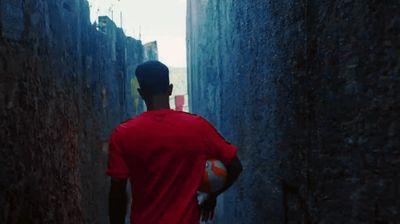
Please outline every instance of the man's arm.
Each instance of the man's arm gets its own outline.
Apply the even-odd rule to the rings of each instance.
[[[111,178],[111,185],[109,195],[109,214],[110,224],[123,224],[125,223],[125,219],[127,206],[127,195],[126,190],[127,180],[125,179],[121,179]]]
[[[215,208],[218,194],[219,195],[228,189],[235,182],[242,171],[243,169],[242,165],[238,157],[236,156],[235,156],[229,165],[226,165],[227,171],[227,178],[225,184],[225,186],[220,190],[216,192],[209,193],[207,196],[206,200],[200,205],[201,211],[201,215],[202,221],[205,221],[212,220],[214,216],[214,212]]]
[[[216,199],[218,195],[225,191],[235,182],[242,170],[242,166],[240,161],[237,156],[237,148],[224,139],[222,135],[218,132],[214,126],[205,119],[199,116],[199,132],[201,136],[203,136],[206,150],[207,149],[206,153],[208,158],[213,158],[221,161],[226,166],[227,170],[227,176],[226,181],[224,187],[220,191],[208,194],[208,196],[205,200],[200,206],[201,212],[201,217],[203,221],[206,221],[213,218],[214,214],[214,210],[216,203]]]
[[[241,163],[238,157],[236,156],[235,156],[230,164],[226,166],[227,170],[227,175],[225,185],[222,189],[216,192],[209,193],[211,194],[211,195],[216,197],[228,189],[237,179],[240,173],[242,172],[243,168]]]

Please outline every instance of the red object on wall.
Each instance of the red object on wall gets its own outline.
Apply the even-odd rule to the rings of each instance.
[[[184,105],[185,99],[184,95],[178,95],[176,96],[175,97],[175,108],[176,108],[175,110],[179,111],[183,111],[183,107]]]

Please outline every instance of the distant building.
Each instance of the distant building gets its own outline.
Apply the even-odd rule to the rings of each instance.
[[[144,44],[144,56],[146,61],[149,60],[158,60],[158,52],[157,41],[152,41],[154,42],[151,42]]]
[[[173,85],[174,86],[172,96],[171,94],[170,100],[170,104],[172,108],[173,109],[188,112],[189,110],[188,105],[187,76],[187,72],[186,68],[177,68],[171,67],[169,68],[170,72],[170,81]]]
[[[176,95],[175,98],[175,110],[180,111],[184,111],[185,97],[185,95]]]

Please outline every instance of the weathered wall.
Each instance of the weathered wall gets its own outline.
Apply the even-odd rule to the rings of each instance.
[[[400,218],[399,172],[400,166],[400,126],[399,122],[400,100],[399,72],[400,36],[400,3],[396,1],[348,1],[342,0],[276,1],[246,0],[242,1],[220,0],[188,0],[188,60],[190,108],[192,112],[204,115],[216,125],[225,137],[239,147],[239,156],[243,161],[245,169],[238,183],[220,200],[217,223],[397,223]]]
[[[0,13],[0,128],[1,143],[0,160],[0,223],[18,224],[41,223],[72,223],[107,223],[107,206],[108,180],[105,175],[107,142],[111,129],[124,120],[143,110],[143,104],[130,90],[135,88],[133,78],[135,66],[144,60],[144,50],[141,42],[128,37],[109,20],[106,29],[99,31],[90,23],[88,3],[84,0],[0,0]]]

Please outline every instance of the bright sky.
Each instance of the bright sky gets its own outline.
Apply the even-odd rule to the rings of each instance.
[[[126,35],[139,39],[139,31],[141,34],[141,39],[144,44],[154,40],[158,41],[159,60],[172,67],[186,67],[186,0],[88,0],[91,6],[91,15],[92,23],[98,16],[105,15],[113,18],[118,27],[121,23],[120,12],[122,12],[122,26]]]

